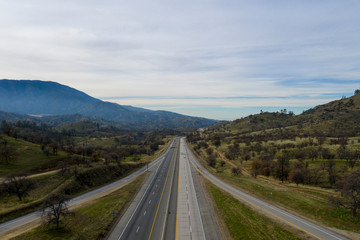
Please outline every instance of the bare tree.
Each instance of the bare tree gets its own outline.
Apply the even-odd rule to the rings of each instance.
[[[26,178],[26,174],[11,174],[5,179],[4,184],[5,188],[8,193],[17,195],[18,198],[21,202],[24,197],[28,196],[30,191],[36,187],[35,182],[30,179]]]
[[[65,218],[68,214],[69,216],[70,212],[68,209],[67,202],[69,201],[69,197],[67,195],[59,194],[50,194],[45,200],[43,204],[42,216],[43,218],[47,223],[49,225],[53,223],[56,225],[56,229],[59,229],[61,222],[62,218]]]
[[[331,202],[337,205],[345,208],[351,210],[353,216],[356,217],[357,213],[360,208],[360,171],[358,171],[350,174],[345,178],[342,180],[337,182],[335,186],[337,190],[341,191],[341,194],[342,198],[330,198]]]
[[[314,159],[318,157],[318,151],[314,148],[313,147],[309,149],[308,152],[308,157],[311,158],[312,161],[314,161]]]
[[[68,163],[62,161],[61,160],[58,164],[57,168],[59,169],[59,173],[62,177],[63,176],[67,173],[70,172],[69,166]]]

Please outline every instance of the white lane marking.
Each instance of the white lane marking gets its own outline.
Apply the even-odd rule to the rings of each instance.
[[[192,158],[190,162],[194,167],[202,169],[203,175],[209,179],[211,179],[218,184],[222,186],[224,190],[229,190],[227,191],[242,198],[244,198],[248,197],[253,200],[254,200],[259,203],[260,201],[259,199],[253,198],[250,196],[246,195],[239,190],[229,185],[228,185],[215,177],[209,173],[199,164],[195,158],[191,152],[191,155]],[[320,231],[337,239],[341,240],[342,239],[334,235],[330,231],[328,232],[326,228],[322,229],[315,225],[311,224],[311,222],[304,222],[307,221],[296,216],[276,208],[276,207],[269,204],[265,202],[262,203],[266,205],[275,211],[282,213],[290,218],[291,218],[296,221],[298,221],[310,227],[310,228],[314,228]],[[188,149],[186,149],[187,154],[190,155]],[[274,213],[277,217],[281,218],[278,214]],[[257,205],[256,204],[257,207],[262,208],[261,206]],[[294,223],[291,223],[296,226],[298,226]],[[308,231],[310,230],[305,230]]]
[[[151,202],[151,200],[149,200],[149,205]]]
[[[131,216],[122,232],[118,239],[119,240],[120,240],[125,231],[134,215],[138,208],[140,204],[143,201],[144,197],[148,194],[146,194],[152,184],[153,181],[155,181],[155,178],[156,174],[155,175],[154,173],[153,178],[150,182],[143,195],[137,205]],[[157,169],[156,172],[160,168],[161,164],[161,162],[158,167],[155,169]]]
[[[136,231],[137,234],[138,232],[140,228],[140,227],[139,225]]]
[[[186,154],[185,157],[189,160],[185,162],[187,163],[186,165],[188,172],[187,170],[186,178],[189,174],[189,180],[190,192],[192,188],[195,191],[195,190],[193,177],[191,173],[191,170],[190,161],[193,166],[194,166],[194,163],[191,161],[190,160],[188,150],[186,145],[184,144],[183,146],[185,150]],[[203,222],[202,219],[200,212],[200,209],[197,197],[196,196],[197,195],[196,192],[195,193],[195,200],[198,210],[199,208],[198,214],[200,221],[202,232],[203,238],[206,239]],[[192,232],[191,224],[190,226],[190,232],[192,235],[191,230]],[[189,198],[188,200],[188,210],[189,208]],[[190,216],[189,217],[190,219]]]
[[[146,210],[143,215],[145,216],[146,214]]]

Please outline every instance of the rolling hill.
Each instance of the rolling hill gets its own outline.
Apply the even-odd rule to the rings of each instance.
[[[23,115],[32,115],[46,117],[41,121],[50,120],[57,122],[65,117],[53,117],[60,115],[67,115],[66,119],[71,122],[71,119],[85,118],[82,116],[88,116],[119,123],[123,128],[145,130],[170,128],[172,129],[185,130],[209,126],[217,121],[214,120],[196,117],[192,117],[166,111],[153,111],[146,109],[129,106],[120,105],[115,103],[107,102],[94,98],[82,92],[70,87],[55,82],[51,82],[27,80],[8,80],[4,79],[0,81],[0,111],[3,111],[2,115],[5,116],[5,112],[16,118],[29,118]],[[10,113],[23,114],[21,115],[11,115]]]
[[[303,112],[301,115],[294,115],[290,112],[265,112],[258,114],[248,116],[244,118],[238,119],[226,124],[218,125],[213,126],[218,129],[223,128],[226,132],[247,133],[277,128],[294,127],[307,134],[311,134],[315,132],[320,132],[325,135],[330,136],[351,136],[360,134],[360,94],[355,94],[354,96],[333,101],[326,104],[320,105]]]

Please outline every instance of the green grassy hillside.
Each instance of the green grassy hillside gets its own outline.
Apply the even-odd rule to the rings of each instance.
[[[326,135],[331,136],[357,136],[360,132],[360,93],[351,97],[339,100],[333,101],[329,103],[312,108],[299,115],[294,115],[290,112],[285,111],[273,113],[266,112],[249,116],[244,118],[238,119],[223,126],[221,131],[235,133],[246,133],[270,129],[294,126],[308,134],[312,134],[315,132],[322,132]]]
[[[343,208],[339,202],[346,203],[353,201],[341,195],[339,191],[346,191],[341,187],[351,174],[355,174],[360,171],[360,93],[351,97],[338,100],[312,108],[297,116],[284,110],[276,113],[260,113],[207,129],[203,132],[196,132],[189,135],[187,139],[208,170],[239,188],[275,204],[291,210],[309,218],[329,226],[359,233],[359,224],[360,218],[355,216],[349,209]]]
[[[13,149],[14,153],[14,156],[7,164],[0,155],[0,173],[0,177],[4,177],[11,173],[17,173],[21,172],[34,173],[43,171],[49,168],[53,168],[57,166],[58,162],[63,160],[67,157],[66,153],[62,151],[58,151],[56,156],[50,152],[48,156],[45,154],[40,145],[29,142],[4,135],[0,135],[0,145],[5,141],[7,142],[7,146]]]

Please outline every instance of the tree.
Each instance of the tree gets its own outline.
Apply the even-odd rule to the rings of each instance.
[[[295,169],[291,174],[291,180],[297,184],[298,185],[300,183],[304,184],[305,182],[305,175],[303,169]]]
[[[236,159],[239,155],[240,151],[239,144],[235,144],[235,142],[233,145],[229,145],[228,147],[228,151],[225,153],[227,154],[225,154],[228,159]]]
[[[356,94],[354,95],[360,94],[360,89],[356,89],[358,90],[355,90],[354,94]]]
[[[48,225],[52,224],[53,222],[56,226],[56,229],[60,229],[59,228],[61,222],[61,218],[64,218],[71,213],[68,209],[67,204],[68,200],[69,202],[69,197],[68,195],[58,194],[50,194],[45,200],[43,204],[42,217],[44,218]]]
[[[286,178],[287,180],[288,173],[289,171],[288,166],[289,168],[290,152],[285,150],[280,155],[279,153],[277,164],[278,162],[278,177],[281,179],[282,183],[283,183]]]
[[[310,148],[308,151],[308,156],[313,162],[314,160],[314,159],[318,157],[318,151],[314,148]]]
[[[251,174],[255,179],[260,172],[262,165],[260,161],[258,160],[254,160],[251,165]]]
[[[57,142],[53,142],[51,145],[53,155],[56,156],[58,155],[59,143]]]
[[[214,140],[213,141],[214,146],[219,147],[221,145],[221,141],[219,136],[216,136]]]
[[[232,170],[233,175],[239,175],[241,173],[241,169],[238,167],[233,167]]]
[[[324,180],[326,176],[326,171],[321,169],[322,168],[313,168],[312,170],[311,168],[309,175],[310,173],[310,181],[314,184],[316,185],[324,181]]]
[[[350,151],[345,147],[347,146],[340,146],[337,150],[338,157],[341,159],[347,159],[350,154]]]
[[[213,149],[209,147],[209,148],[206,149],[206,153],[209,155],[211,155],[213,153]]]
[[[207,161],[208,165],[212,167],[215,167],[216,163],[216,156],[212,154],[208,156]]]
[[[307,154],[308,153],[304,150],[300,149],[296,151],[295,154],[295,158],[300,160],[304,160],[306,158]]]
[[[334,159],[335,157],[336,156],[332,153],[331,152],[328,148],[322,148],[321,155],[323,159]]]
[[[62,177],[63,176],[68,172],[70,172],[69,166],[68,163],[62,161],[61,160],[58,164],[57,168],[59,169],[59,173]]]
[[[354,168],[356,164],[356,163],[360,158],[360,151],[356,150],[357,151],[351,152],[350,153],[346,159],[347,164],[350,168]]]
[[[317,136],[316,138],[318,142],[318,143],[320,146],[323,145],[326,139],[324,136]]]
[[[30,179],[26,178],[26,174],[10,174],[10,175],[6,177],[4,185],[5,185],[6,191],[10,194],[16,194],[20,202],[23,198],[29,195],[30,190],[34,189],[36,185],[35,186],[35,182]]]
[[[353,216],[356,217],[357,213],[360,208],[360,171],[358,171],[350,174],[342,180],[337,182],[335,185],[336,189],[340,191],[341,193],[342,198],[332,198],[331,201],[337,205],[343,207],[343,208],[351,210]]]
[[[10,145],[6,139],[0,139],[0,159],[4,161],[7,164],[12,160],[16,159],[17,155],[17,153],[14,147]]]
[[[10,136],[11,133],[13,128],[12,128],[11,124],[4,120],[3,122],[2,120],[1,126],[2,127],[0,127],[3,132],[8,136]]]

